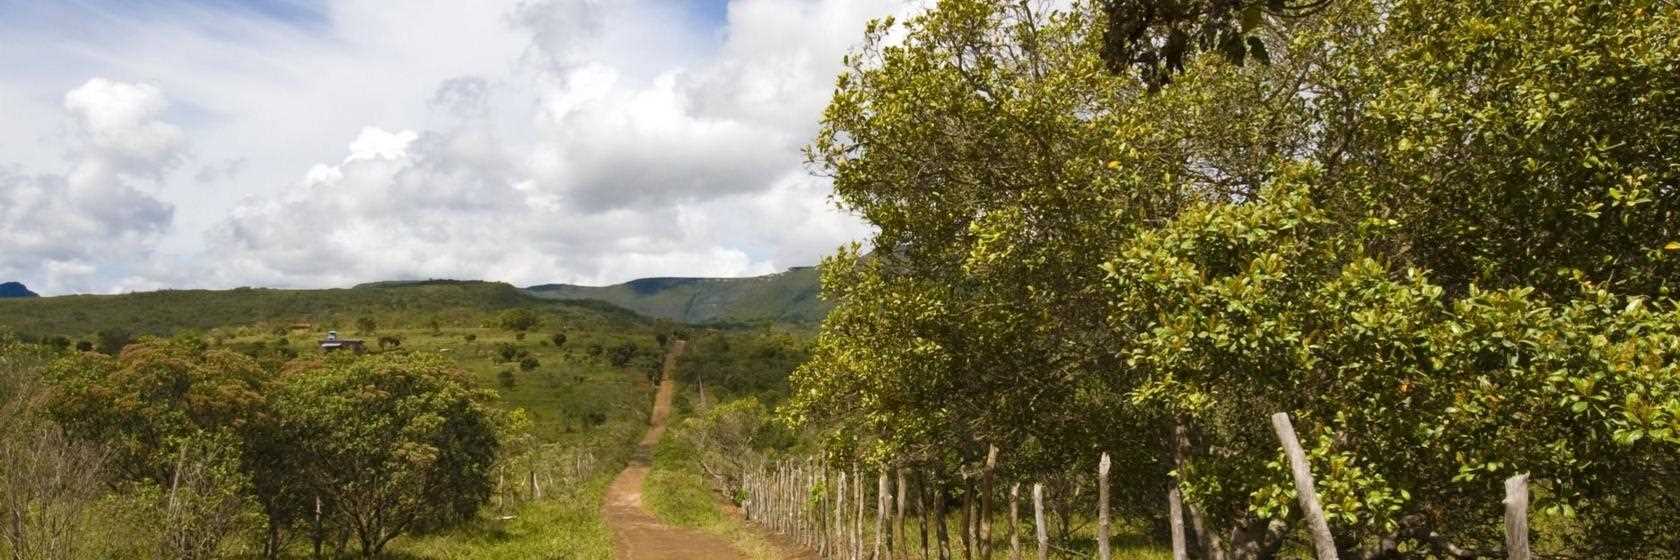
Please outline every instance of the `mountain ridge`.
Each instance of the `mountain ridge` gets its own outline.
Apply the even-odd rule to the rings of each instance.
[[[562,300],[592,300],[603,301],[649,317],[693,324],[790,324],[811,326],[821,322],[832,306],[821,299],[818,272],[814,266],[802,266],[767,275],[733,278],[707,277],[658,277],[642,278],[606,286],[587,286],[559,283],[534,285],[524,288],[525,292],[538,297]]]
[[[36,298],[40,297],[38,294],[28,289],[25,285],[20,282],[8,282],[0,283],[0,298]]]

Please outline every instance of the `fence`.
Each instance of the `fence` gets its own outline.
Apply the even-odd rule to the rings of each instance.
[[[762,466],[743,474],[744,508],[750,522],[787,537],[828,560],[893,560],[914,558],[948,560],[953,556],[947,525],[944,499],[929,500],[926,484],[916,484],[915,515],[921,518],[919,554],[911,545],[906,533],[907,471],[902,468],[873,472],[874,484],[867,484],[860,470],[835,470],[813,460],[790,460]],[[994,445],[977,472],[961,471],[962,483],[971,490],[964,493],[959,544],[963,559],[994,559],[993,519],[994,473],[1000,451]],[[1288,414],[1279,412],[1271,417],[1274,432],[1282,444],[1297,493],[1300,508],[1318,560],[1337,560],[1338,554],[1315,489],[1313,476]],[[1505,480],[1505,538],[1508,560],[1531,560],[1528,539],[1528,475],[1518,475]],[[1097,472],[1097,559],[1111,560],[1110,478],[1111,462],[1107,452],[1099,456]],[[1052,548],[1046,527],[1045,484],[1037,480],[1030,485],[1035,559],[1048,560]],[[1174,560],[1189,559],[1181,492],[1175,487],[1168,490],[1168,519]],[[1021,483],[1011,483],[1008,494],[1008,559],[1022,560]],[[866,485],[874,486],[873,531],[867,532]],[[977,482],[980,492],[972,491]]]

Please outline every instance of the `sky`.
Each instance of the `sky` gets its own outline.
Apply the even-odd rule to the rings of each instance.
[[[833,205],[829,182],[808,172],[799,151],[813,136],[844,54],[860,40],[866,20],[919,10],[916,0],[342,0],[0,0],[0,281],[22,281],[40,294],[115,293],[171,288],[340,287],[374,280],[444,278],[496,280],[522,285],[556,282],[600,285],[653,276],[752,276],[814,263],[840,245],[870,235],[868,225]]]

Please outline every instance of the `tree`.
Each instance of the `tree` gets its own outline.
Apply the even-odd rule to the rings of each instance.
[[[263,390],[267,375],[254,360],[237,352],[199,349],[183,342],[146,338],[127,348],[117,357],[95,354],[75,354],[53,363],[51,377],[57,387],[49,406],[52,416],[72,434],[84,440],[107,443],[115,450],[112,466],[130,480],[144,480],[166,486],[175,471],[176,449],[172,441],[189,439],[199,434],[233,432],[267,414]]]
[[[641,350],[634,343],[626,341],[614,347],[609,358],[610,363],[615,367],[626,367]]]
[[[535,327],[541,322],[539,317],[531,310],[524,308],[514,308],[502,312],[498,317],[497,324],[503,329],[522,333]]]
[[[89,539],[81,538],[87,533],[89,516],[111,479],[106,447],[71,437],[40,410],[52,388],[45,381],[54,352],[22,343],[10,335],[0,331],[0,429],[0,508],[0,515],[9,520],[0,531],[0,552],[19,558],[68,559],[98,555]]]
[[[211,349],[191,336],[169,340],[144,338],[124,348],[118,357],[89,353],[70,355],[52,364],[50,376],[56,386],[48,405],[50,414],[74,439],[110,448],[110,467],[121,480],[158,490],[153,506],[166,515],[156,553],[166,557],[203,558],[213,554],[227,537],[242,529],[243,512],[253,500],[267,513],[272,536],[289,520],[286,478],[295,474],[271,468],[277,463],[256,460],[273,448],[272,417],[265,395],[269,376],[252,358],[229,350]]]
[[[1022,451],[1012,462],[1017,474],[1051,476],[1081,467],[1092,449],[1110,449],[1135,484],[1118,488],[1121,503],[1145,504],[1173,479],[1184,488],[1198,546],[1209,556],[1270,557],[1281,541],[1269,531],[1293,520],[1264,415],[1281,410],[1296,416],[1330,487],[1344,549],[1391,540],[1391,550],[1349,550],[1347,555],[1447,554],[1448,544],[1490,550],[1488,480],[1523,469],[1551,474],[1547,509],[1578,512],[1560,557],[1673,557],[1670,537],[1632,527],[1662,514],[1670,491],[1636,492],[1672,468],[1672,394],[1663,379],[1674,305],[1680,208],[1673,152],[1677,104],[1654,101],[1679,96],[1680,14],[1652,2],[1326,2],[1299,18],[1263,14],[1265,65],[1232,65],[1258,48],[1226,32],[1246,14],[1228,11],[1213,21],[1210,46],[1241,45],[1242,57],[1194,54],[1192,30],[1171,21],[1140,45],[1186,52],[1167,89],[1106,73],[1097,48],[1116,19],[1082,3],[1063,13],[1037,14],[1004,0],[948,0],[887,36],[891,23],[871,24],[861,51],[850,55],[809,157],[816,170],[833,176],[837,201],[877,227],[868,251],[850,248],[823,263],[825,297],[836,302],[807,365],[797,372],[789,419],[821,431],[832,449],[906,457],[947,473],[974,462],[987,442]],[[1185,17],[1239,2],[1190,2]],[[1582,442],[1594,457],[1576,456],[1566,442]]]
[[[1290,1],[1286,0],[1104,0],[1100,3],[1107,20],[1102,42],[1101,55],[1109,70],[1116,73],[1137,71],[1141,80],[1153,90],[1172,82],[1173,76],[1184,71],[1186,64],[1199,53],[1207,51],[1217,52],[1232,64],[1241,65],[1251,59],[1265,64],[1270,58],[1262,33],[1268,19],[1290,19],[1308,17],[1323,10],[1336,0]]]
[[[554,347],[558,349],[564,345],[567,341],[567,337],[565,333],[556,333],[551,336],[551,341]]]
[[[307,466],[310,490],[327,504],[330,515],[354,534],[365,557],[378,556],[389,541],[405,533],[448,524],[472,516],[492,492],[491,470],[499,447],[495,412],[488,403],[492,396],[473,388],[465,373],[439,358],[425,354],[401,355],[383,354],[357,359],[336,360],[314,365],[286,378],[275,403],[290,430],[300,435],[302,453],[297,459]]]
[[[377,332],[378,328],[378,324],[375,319],[368,317],[362,317],[355,320],[355,325],[359,333],[366,334],[372,334]]]
[[[503,362],[510,362],[515,360],[526,352],[515,344],[509,343],[502,343],[497,346],[497,354]]]
[[[528,356],[520,360],[519,365],[520,369],[527,372],[532,371],[540,367],[540,362],[534,357]]]

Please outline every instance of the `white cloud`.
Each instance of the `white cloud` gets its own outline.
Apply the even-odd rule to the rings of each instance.
[[[501,0],[485,3],[429,2],[400,10],[372,0],[330,3],[319,27],[196,8],[149,19],[103,18],[105,35],[57,38],[64,51],[0,52],[0,67],[15,60],[32,66],[13,77],[0,71],[0,103],[31,99],[29,91],[66,66],[118,76],[148,76],[144,83],[95,79],[62,100],[72,119],[72,167],[62,175],[0,174],[0,218],[29,203],[43,219],[0,226],[0,279],[36,280],[49,293],[175,286],[336,286],[386,278],[481,278],[527,284],[554,282],[611,283],[644,276],[759,274],[812,263],[841,243],[867,235],[867,227],[831,206],[827,181],[805,175],[798,148],[813,135],[843,53],[860,38],[864,20],[916,8],[894,0],[733,0],[724,28],[705,26],[680,3],[646,0]],[[79,235],[117,240],[128,249],[100,253],[46,240],[59,224],[82,224]],[[45,266],[9,256],[26,246],[35,254],[65,253]],[[0,130],[0,145],[49,133]],[[37,46],[54,35],[35,29],[21,37]],[[99,185],[79,195],[76,184]],[[198,173],[172,173],[187,164]]]
[[[174,207],[137,187],[136,182],[158,182],[179,166],[186,146],[181,129],[160,119],[168,105],[162,92],[154,86],[94,78],[64,95],[63,107],[69,116],[72,142],[66,156],[71,164],[63,174],[26,175],[18,171],[0,170],[0,249],[0,277],[29,277],[45,292],[98,290],[104,275],[129,269],[126,263],[145,262],[156,239],[170,228]]]

